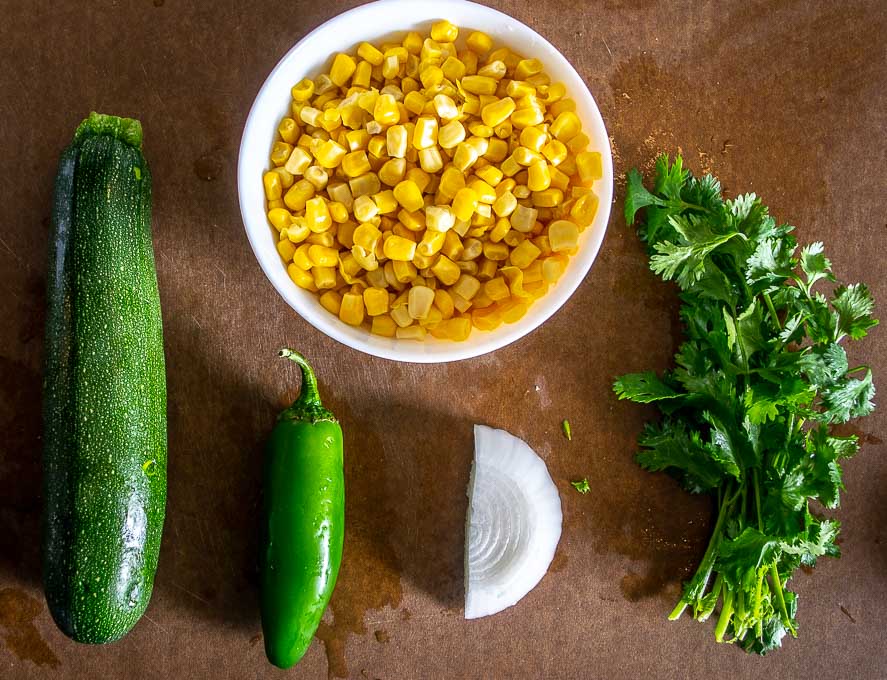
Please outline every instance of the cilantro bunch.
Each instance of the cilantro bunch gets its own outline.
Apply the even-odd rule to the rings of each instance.
[[[679,286],[685,340],[675,356],[675,367],[660,377],[653,372],[623,375],[613,386],[620,399],[657,404],[663,419],[647,425],[639,439],[638,463],[649,471],[666,470],[676,475],[689,492],[715,494],[718,514],[708,549],[670,618],[677,619],[688,607],[693,617],[704,622],[720,607],[714,637],[762,654],[779,646],[786,632],[796,635],[797,596],[786,587],[795,570],[824,556],[837,556],[838,521],[818,518],[810,509],[814,502],[836,509],[843,486],[840,462],[858,451],[857,437],[834,436],[829,426],[871,413],[875,389],[868,366],[849,367],[842,340],[861,340],[878,321],[872,318],[873,300],[865,284],[836,285],[821,242],[799,248],[789,225],[778,225],[753,193],[724,201],[718,180],[709,175],[698,179],[683,168],[680,156],[672,163],[664,155],[657,160],[653,192],[644,188],[639,171],[629,172],[625,208],[626,223],[633,224],[638,209],[646,210],[638,231],[649,250],[651,270]]]

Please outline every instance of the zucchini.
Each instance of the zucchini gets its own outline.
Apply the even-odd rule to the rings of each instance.
[[[78,127],[71,145],[62,154],[54,190],[48,267],[44,383],[44,494],[43,569],[45,597],[54,620],[64,633],[80,643],[106,643],[124,636],[141,617],[150,599],[159,552],[166,500],[166,393],[161,314],[151,237],[151,175],[141,151],[141,127],[138,121],[93,113]]]

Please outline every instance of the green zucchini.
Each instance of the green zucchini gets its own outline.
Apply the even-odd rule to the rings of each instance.
[[[151,237],[151,175],[141,151],[141,127],[138,121],[93,113],[78,127],[71,145],[62,154],[54,190],[48,267],[44,381],[44,497],[43,566],[44,588],[49,610],[62,632],[80,643],[106,643],[124,636],[141,617],[150,599],[159,552],[166,500],[166,393],[161,314]]]

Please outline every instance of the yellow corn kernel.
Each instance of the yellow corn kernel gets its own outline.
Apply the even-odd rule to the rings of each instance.
[[[541,254],[541,250],[529,240],[523,240],[510,252],[510,263],[519,268],[524,269],[534,262]]]
[[[354,199],[353,211],[355,218],[360,222],[368,222],[379,214],[379,208],[369,195],[361,195]]]
[[[428,100],[419,92],[411,92],[406,95],[403,102],[408,111],[416,115],[421,115]]]
[[[464,252],[464,248],[461,239],[454,229],[452,229],[446,232],[444,242],[442,249],[443,254],[453,261],[458,261],[462,256]]]
[[[388,314],[382,314],[372,318],[371,333],[384,337],[390,338],[395,337],[397,326],[392,317]]]
[[[352,292],[343,294],[340,306],[339,316],[340,320],[347,324],[354,326],[358,326],[364,321],[365,311],[363,296]]]
[[[467,238],[463,244],[464,248],[459,266],[464,268],[465,263],[478,258],[482,254],[483,248],[483,243],[476,238]]]
[[[461,81],[462,89],[470,93],[478,95],[491,95],[495,94],[499,82],[495,79],[487,76],[471,75],[464,77]]]
[[[445,289],[439,288],[434,291],[434,307],[440,311],[442,319],[445,320],[451,318],[454,312],[454,307],[451,295],[450,295]]]
[[[349,213],[346,207],[341,203],[333,201],[328,204],[327,207],[331,218],[334,223],[341,224],[347,222],[349,218]],[[337,233],[337,237],[341,242],[341,235]]]
[[[455,217],[460,220],[470,220],[478,205],[478,196],[477,192],[467,186],[458,191],[453,199],[452,208]]]
[[[296,250],[296,245],[288,239],[283,239],[277,242],[276,246],[279,253],[284,262],[289,262],[291,261]]]
[[[549,129],[551,134],[560,141],[565,142],[570,140],[581,132],[581,123],[577,115],[572,111],[563,111],[554,120]]]
[[[466,73],[466,67],[464,63],[455,57],[449,56],[440,67],[446,79],[452,82],[455,82],[462,79]]]
[[[431,266],[431,270],[435,277],[444,285],[453,285],[458,281],[461,275],[461,271],[455,262],[445,255],[441,255],[435,264]]]
[[[466,132],[462,123],[456,120],[453,120],[440,128],[438,135],[438,142],[443,149],[450,149],[456,147],[465,140]]]
[[[581,228],[587,226],[592,223],[597,212],[598,204],[598,197],[593,193],[588,193],[579,197],[571,208],[570,215]]]
[[[443,166],[443,161],[439,150],[437,146],[423,149],[419,151],[419,163],[423,171],[432,174],[439,172]]]
[[[386,136],[386,146],[388,155],[393,158],[403,159],[405,157],[408,145],[408,140],[407,129],[402,125],[395,125],[387,129]]]
[[[314,95],[315,89],[315,84],[312,80],[305,78],[294,86],[291,91],[291,95],[294,101],[299,102],[306,102]]]
[[[424,202],[421,191],[415,182],[410,180],[405,180],[398,183],[394,188],[394,196],[405,209],[411,212],[417,211],[424,207]]]
[[[315,285],[319,290],[327,290],[335,288],[336,284],[336,267],[320,267],[314,266],[311,271],[314,279]]]
[[[406,295],[398,296],[398,299],[393,303],[391,305],[392,310],[390,314],[392,318],[397,325],[396,332],[413,324],[413,319],[409,314],[407,301],[408,293]],[[401,297],[403,297],[404,301],[401,301]]]
[[[549,188],[545,190],[533,192],[532,197],[532,202],[535,207],[550,208],[560,205],[563,201],[563,191],[556,188]]]
[[[548,165],[545,160],[536,160],[529,166],[528,187],[531,191],[536,192],[548,189],[551,184],[551,176]]]
[[[279,231],[290,226],[292,223],[292,214],[287,210],[282,208],[270,209],[267,215],[270,223]]]
[[[305,220],[310,230],[315,233],[318,233],[329,229],[332,223],[331,217],[325,200],[319,196],[306,201],[306,209]]]
[[[441,177],[438,189],[439,194],[446,199],[451,200],[459,190],[465,186],[465,176],[459,169],[453,166],[449,166],[444,171]]]
[[[271,162],[276,166],[283,166],[286,162],[293,150],[293,146],[290,144],[283,141],[277,141],[273,144],[270,156]]]
[[[502,161],[500,165],[500,170],[508,177],[513,177],[522,170],[521,166],[515,159],[513,154]]]
[[[419,82],[413,77],[405,77],[401,82],[401,90],[404,96],[404,103],[406,100],[406,96],[413,92],[417,92],[421,87]],[[409,69],[410,59],[416,59],[412,55],[408,60],[408,71]]]
[[[425,255],[418,251],[421,243],[417,247],[417,251],[412,260],[413,263],[423,276],[434,277],[429,268],[437,261],[439,254],[436,252],[430,255]],[[436,285],[433,279],[432,284]]]
[[[504,300],[510,297],[510,290],[507,283],[503,277],[496,277],[486,282],[484,286],[484,291],[487,296],[494,301]]]
[[[463,142],[457,145],[455,153],[453,157],[453,162],[454,166],[463,172],[468,170],[478,159],[480,155],[475,147],[467,142]]]
[[[576,162],[577,168],[580,178],[583,182],[590,182],[601,178],[602,174],[602,166],[601,153],[594,151],[586,151],[576,155]]]
[[[389,94],[380,94],[373,109],[373,118],[375,122],[385,126],[397,124],[400,119],[400,111],[393,95]]]
[[[366,311],[369,316],[378,316],[387,313],[389,308],[389,298],[387,289],[375,287],[369,287],[363,290],[363,299]]]
[[[500,262],[508,259],[509,253],[509,247],[505,243],[488,241],[483,244],[483,251],[484,257],[488,260],[496,262]]]
[[[353,237],[353,241],[354,245],[370,252],[374,251],[382,236],[381,231],[374,225],[370,223],[365,223],[360,225],[354,230]]]
[[[307,272],[313,266],[314,266],[308,254],[311,245],[306,243],[297,247],[293,259],[294,264],[299,268]]]
[[[458,109],[452,98],[444,94],[437,94],[433,99],[434,110],[441,119],[447,121],[455,119],[460,115]]]
[[[567,148],[573,153],[580,153],[586,150],[590,142],[590,139],[587,134],[581,132],[567,142]]]
[[[354,58],[340,52],[333,58],[333,64],[330,70],[330,80],[340,87],[343,87],[351,78],[357,68]]]
[[[475,174],[489,185],[492,187],[496,187],[502,180],[504,175],[500,169],[491,164],[475,169]]]
[[[505,236],[511,229],[511,225],[507,217],[500,217],[495,223],[492,229],[489,230],[487,238],[490,242],[495,243],[502,241]]]
[[[462,274],[457,281],[450,289],[451,294],[459,295],[466,300],[471,300],[477,294],[480,289],[481,284],[479,280],[473,276],[466,274]]]
[[[412,141],[414,148],[421,150],[432,146],[437,142],[438,130],[438,124],[436,119],[431,117],[423,116],[417,119]]]
[[[417,55],[421,52],[423,40],[420,34],[415,32],[410,32],[405,37],[402,44],[405,49],[411,54]]]
[[[340,164],[347,153],[346,148],[332,140],[327,140],[319,143],[315,157],[318,164],[325,168],[335,168]]]
[[[418,320],[427,318],[429,312],[432,306],[434,298],[434,290],[422,285],[415,285],[410,290],[408,296],[408,310],[411,318]]]
[[[518,185],[513,188],[513,193],[515,197],[522,200],[530,197],[531,193],[529,189],[526,185]]]
[[[526,96],[536,96],[536,89],[528,83],[518,80],[509,81],[505,92],[510,96],[516,99],[519,99]]]
[[[515,247],[525,240],[526,236],[521,232],[513,229],[506,233],[503,239],[508,246]]]
[[[429,65],[419,71],[419,79],[426,90],[439,86],[444,81],[444,74],[442,70],[439,66]]]
[[[558,167],[561,171],[570,176],[576,175],[578,171],[575,161],[575,157],[569,154],[564,160]]]
[[[498,196],[492,205],[493,210],[498,217],[507,217],[513,213],[518,206],[516,197],[509,191],[506,191]]]
[[[484,124],[490,127],[494,128],[505,122],[515,110],[515,102],[511,97],[507,97],[484,106],[481,112],[481,116]]]
[[[315,81],[315,93],[318,95],[322,95],[336,89],[336,85],[332,81],[327,74],[320,74]]]
[[[427,230],[423,235],[422,239],[417,245],[416,254],[425,257],[429,257],[434,255],[440,251],[445,240],[445,233]]]
[[[406,166],[406,161],[402,158],[392,158],[385,163],[379,171],[378,176],[381,182],[389,186],[394,186],[404,178]]]
[[[392,80],[398,77],[401,69],[401,64],[396,54],[390,54],[384,57],[382,68],[382,76],[387,80]]]
[[[381,65],[383,60],[383,54],[373,45],[367,42],[363,42],[358,46],[357,51],[358,56],[359,56],[367,62],[375,66]]]
[[[319,123],[322,128],[328,132],[331,132],[340,128],[342,124],[341,117],[341,112],[335,108],[324,109],[322,116],[319,118]]]
[[[543,63],[539,60],[534,58],[532,59],[524,59],[518,62],[514,71],[514,78],[522,81],[541,72],[543,68]]]
[[[577,226],[574,222],[567,220],[557,220],[548,225],[548,238],[553,252],[569,251],[576,247],[578,242],[579,230]]]
[[[407,180],[415,183],[421,193],[425,193],[430,185],[431,177],[419,167],[412,167],[407,172],[406,176]]]
[[[557,281],[566,269],[568,262],[567,257],[562,255],[555,255],[550,257],[546,257],[542,262],[542,275],[545,282],[552,283]]]
[[[294,263],[290,263],[287,267],[287,271],[292,281],[301,288],[316,292],[317,290],[313,277],[310,272],[302,269]]]
[[[276,199],[267,201],[267,208],[270,210],[286,207],[283,201],[281,197],[281,199]]]
[[[317,245],[310,245],[308,251],[308,256],[313,267],[333,267],[339,265],[338,254],[338,250],[334,248]]]
[[[398,220],[410,231],[420,231],[425,229],[425,217],[423,213],[415,211],[408,211],[404,209],[399,212],[397,216]]]
[[[379,266],[378,260],[375,253],[367,250],[357,245],[353,245],[350,251],[350,258],[349,262],[353,261],[358,268],[362,268],[368,272],[373,272],[378,270]]]
[[[541,108],[536,107],[518,108],[511,116],[510,120],[514,127],[520,129],[527,127],[540,125],[544,120],[544,114]]]
[[[396,336],[398,339],[417,340],[424,340],[427,334],[427,330],[420,325],[412,325],[405,327],[400,327],[396,329]]]
[[[279,175],[280,177],[282,189],[287,189],[293,185],[294,181],[294,176],[290,173],[283,167],[277,167],[270,171]]]
[[[432,38],[429,37],[424,40],[420,53],[420,57],[423,61],[434,60],[442,60],[443,56],[442,46]]]
[[[412,259],[416,251],[417,244],[409,239],[396,235],[392,235],[386,239],[383,245],[383,250],[385,257],[395,261],[408,262]]]
[[[482,56],[489,52],[492,47],[492,39],[488,34],[478,31],[473,31],[468,37],[466,43],[469,49],[478,55]]]
[[[527,148],[536,153],[540,153],[545,146],[548,140],[547,135],[543,130],[535,126],[525,127],[521,132],[519,139],[522,146]]]
[[[378,177],[372,173],[367,173],[349,180],[348,185],[350,189],[352,197],[356,198],[363,195],[372,195],[378,193],[381,189],[381,183]]]
[[[506,75],[507,68],[504,62],[500,60],[493,60],[477,70],[477,75],[484,77],[491,77],[498,81],[499,81]]]
[[[443,321],[437,325],[432,333],[435,337],[460,342],[464,341],[470,336],[471,330],[471,320],[469,316],[460,316]],[[471,305],[468,301],[466,309]]]
[[[510,300],[502,303],[501,308],[500,307],[503,322],[507,324],[514,323],[522,318],[526,313],[528,309],[528,303],[514,300]]]
[[[444,233],[448,231],[454,226],[455,218],[453,211],[449,206],[428,206],[425,210],[426,224],[429,231]]]
[[[331,200],[336,201],[342,204],[350,211],[353,205],[353,197],[349,185],[344,183],[336,183],[327,186],[327,193]]]
[[[476,193],[479,204],[484,204],[491,205],[496,199],[496,194],[495,190],[490,184],[479,178],[478,178],[467,184],[467,187],[471,189]]]
[[[305,179],[312,184],[316,191],[320,191],[324,189],[328,183],[329,177],[328,173],[324,169],[319,166],[311,166],[305,170],[304,175]]]
[[[364,128],[359,130],[348,131],[345,136],[346,138],[348,149],[351,153],[359,150],[366,150],[370,139],[369,133]]]
[[[282,194],[282,181],[280,175],[272,170],[263,174],[263,183],[266,199],[270,201],[280,199]]]
[[[313,127],[319,127],[321,118],[323,113],[321,110],[310,106],[305,106],[300,111],[300,119],[306,124]]]
[[[329,248],[333,248],[336,244],[336,238],[334,233],[330,229],[322,232],[312,233],[307,237],[306,242],[311,245],[317,245]]]
[[[445,20],[441,20],[432,25],[430,33],[432,40],[439,42],[454,42],[457,38],[458,32],[458,28],[450,22]]]
[[[365,150],[358,150],[347,154],[342,158],[341,165],[342,170],[348,178],[353,178],[371,171],[371,167]]]
[[[542,155],[554,166],[560,165],[567,158],[567,148],[564,143],[556,139],[551,139],[541,150]]]
[[[300,212],[304,210],[308,200],[314,196],[315,192],[314,186],[308,180],[303,179],[293,184],[283,197],[284,202],[289,209],[294,212]]]
[[[374,112],[375,107],[378,102],[379,93],[374,89],[360,94],[357,99],[358,106],[363,110],[370,114]]]
[[[529,233],[534,227],[539,212],[534,208],[529,208],[518,204],[510,218],[510,222],[513,228],[523,233]]]
[[[380,214],[385,215],[389,215],[397,211],[399,204],[395,198],[392,190],[386,190],[377,193],[372,196],[372,198],[376,205]]]
[[[322,294],[319,299],[321,305],[329,312],[337,316],[338,316],[340,310],[342,298],[340,294],[333,290],[328,290]]]
[[[504,139],[490,138],[488,141],[488,147],[486,151],[482,156],[491,163],[500,163],[505,159],[508,154],[508,144]]]
[[[346,219],[339,223],[336,229],[336,241],[341,245],[349,249],[353,247],[353,233],[358,225],[351,221]],[[334,205],[342,205],[337,203],[330,203],[329,207],[332,215]],[[334,221],[336,221],[335,215],[333,217]]]
[[[393,263],[393,272],[396,279],[399,283],[408,283],[415,279],[417,275],[417,269],[410,261],[394,260]]]
[[[543,160],[543,157],[539,154],[523,146],[518,146],[511,155],[518,164],[524,167],[528,167],[536,161]],[[520,183],[520,177],[516,180]]]
[[[379,159],[384,158],[387,152],[387,140],[386,136],[380,135],[371,136],[367,146],[367,151],[372,158]]]
[[[551,104],[548,108],[548,112],[552,119],[555,119],[565,112],[576,112],[576,104],[573,99],[565,98]]]
[[[287,117],[283,119],[278,127],[278,131],[283,141],[291,145],[294,145],[298,139],[301,133],[299,126],[292,118]]]
[[[544,95],[543,101],[550,105],[564,98],[566,94],[566,88],[564,84],[557,82],[559,83],[554,83],[547,86],[547,90]]]

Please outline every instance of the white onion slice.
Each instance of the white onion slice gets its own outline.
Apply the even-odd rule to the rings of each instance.
[[[561,534],[562,514],[559,494],[543,460],[522,440],[505,431],[475,424],[475,456],[468,489],[469,504],[466,531],[465,566],[465,619],[471,619],[491,615],[515,604],[539,583],[552,561]]]

